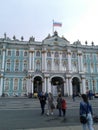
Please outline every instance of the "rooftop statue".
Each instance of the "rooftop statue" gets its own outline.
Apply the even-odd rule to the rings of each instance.
[[[29,42],[34,42],[35,40],[35,38],[33,36],[29,38]]]

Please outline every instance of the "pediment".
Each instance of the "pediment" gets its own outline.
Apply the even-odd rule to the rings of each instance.
[[[47,37],[43,40],[43,44],[47,45],[56,46],[54,45],[59,46],[66,46],[70,44],[70,43],[67,39],[63,37],[59,37],[56,31],[53,36],[48,35],[48,37]]]

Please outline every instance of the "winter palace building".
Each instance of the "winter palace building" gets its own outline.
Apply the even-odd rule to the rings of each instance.
[[[0,38],[0,96],[4,95],[9,96],[15,96],[13,95],[22,96],[27,95],[30,93],[34,94],[34,93],[43,91],[49,93],[47,92],[52,92],[55,97],[60,91],[64,96],[66,95],[70,96],[74,93],[76,94],[81,93],[85,93],[88,89],[93,91],[97,93],[98,91],[98,46],[95,46],[93,42],[89,46],[86,41],[84,46],[83,46],[79,40],[71,44],[67,39],[63,37],[59,37],[58,32],[57,34],[56,30],[52,36],[48,35],[42,42],[37,42],[34,37],[30,37],[29,41],[24,41],[23,37],[22,36],[20,41],[14,36],[13,37],[13,41],[4,34],[4,38]]]

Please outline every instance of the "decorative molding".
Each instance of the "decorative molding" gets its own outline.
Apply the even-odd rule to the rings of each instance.
[[[2,51],[6,51],[5,47],[4,49],[3,47]]]
[[[81,53],[77,53],[77,55],[81,56],[83,54]]]
[[[2,74],[1,76],[0,74],[0,78],[3,78]]]
[[[67,55],[71,55],[71,52],[67,52]]]
[[[30,53],[36,52],[33,50],[29,50],[29,54]]]
[[[45,49],[44,51],[43,49],[42,53],[46,53]]]

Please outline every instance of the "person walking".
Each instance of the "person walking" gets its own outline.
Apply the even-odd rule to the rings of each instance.
[[[74,102],[75,100],[75,92],[73,90],[72,98]]]
[[[82,126],[83,130],[87,130],[87,126],[89,130],[94,130],[93,125],[93,114],[92,107],[88,100],[88,98],[86,94],[82,94],[81,96],[83,100],[83,101],[80,102],[80,116],[83,116],[87,118],[87,122],[86,123],[82,123]]]
[[[62,98],[61,94],[58,94],[57,101],[57,108],[59,111],[59,116],[61,116],[62,108]]]
[[[47,100],[48,102],[47,101],[48,105],[48,108],[47,115],[51,114],[52,115],[53,115],[53,111],[55,107],[54,103],[54,99],[52,93],[49,92]]]
[[[66,101],[63,97],[62,102],[62,109],[64,120],[66,119],[66,112],[67,106]]]
[[[40,103],[42,112],[41,111],[41,115],[43,115],[45,111],[46,98],[45,93],[43,91],[39,96]]]

